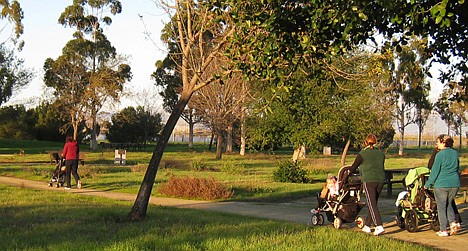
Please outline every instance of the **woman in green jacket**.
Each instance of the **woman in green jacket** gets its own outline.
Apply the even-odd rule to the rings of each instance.
[[[377,142],[377,136],[370,134],[366,137],[365,144],[365,148],[361,151],[360,151],[351,167],[351,172],[355,172],[358,167],[360,173],[364,192],[366,197],[368,210],[368,215],[365,221],[365,225],[361,230],[367,233],[371,233],[371,224],[375,225],[374,234],[376,236],[381,234],[385,231],[383,227],[380,213],[377,206],[379,196],[383,188],[385,177],[384,165],[385,159],[384,153],[379,149],[374,146]]]

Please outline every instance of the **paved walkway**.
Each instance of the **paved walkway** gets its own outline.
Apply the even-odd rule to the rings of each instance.
[[[310,209],[315,206],[316,202],[311,199],[305,199],[289,203],[267,203],[245,202],[216,202],[198,201],[168,198],[160,198],[152,197],[149,202],[154,205],[202,210],[217,211],[256,217],[281,220],[303,224],[308,224],[311,216]],[[441,250],[448,250],[452,251],[468,250],[468,230],[465,223],[457,235],[448,237],[438,237],[430,228],[427,224],[420,227],[419,231],[415,233],[410,233],[405,230],[401,230],[395,223],[395,203],[394,199],[388,199],[381,197],[379,204],[386,232],[382,236],[431,246]],[[47,182],[41,182],[31,181],[15,178],[0,176],[0,183],[20,187],[46,190],[75,193],[83,195],[98,196],[113,199],[135,201],[135,195],[108,191],[100,191],[87,188],[66,190],[62,188],[49,187]],[[459,210],[465,222],[468,222],[468,203],[463,204],[459,204]],[[359,230],[355,224],[343,224],[342,229]],[[367,208],[364,208],[360,214],[364,215],[367,213]],[[325,226],[332,227],[330,222],[326,222]]]

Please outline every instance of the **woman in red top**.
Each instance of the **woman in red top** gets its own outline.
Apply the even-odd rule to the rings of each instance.
[[[65,158],[66,174],[66,179],[67,185],[64,189],[71,189],[71,175],[72,173],[77,184],[77,188],[81,190],[82,184],[80,178],[77,171],[78,167],[79,155],[79,147],[78,143],[74,140],[73,136],[67,136],[65,145],[62,153],[62,157]]]

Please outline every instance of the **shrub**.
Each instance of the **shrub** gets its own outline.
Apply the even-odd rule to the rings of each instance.
[[[205,161],[198,159],[197,159],[190,162],[191,170],[197,171],[201,171],[208,170],[208,167]]]
[[[233,195],[232,189],[229,189],[224,185],[220,183],[213,178],[201,178],[181,177],[177,177],[173,176],[165,183],[160,186],[159,191],[162,195],[163,194],[180,197],[191,198],[199,198],[207,200],[224,199],[229,198]]]
[[[221,171],[226,172],[232,174],[241,174],[245,173],[246,169],[246,167],[244,163],[240,162],[228,161],[224,161],[221,167]]]
[[[274,172],[273,177],[274,181],[281,182],[302,183],[307,183],[310,181],[309,180],[307,176],[308,174],[307,170],[301,168],[299,164],[292,161],[286,161],[281,163],[277,170]]]
[[[182,160],[175,160],[167,159],[163,161],[161,166],[162,166],[163,170],[164,168],[171,169],[184,170],[189,169],[189,164]]]

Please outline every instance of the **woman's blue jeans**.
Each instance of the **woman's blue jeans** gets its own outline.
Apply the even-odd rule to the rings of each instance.
[[[459,188],[455,187],[456,188],[434,188],[434,194],[437,206],[438,217],[440,225],[440,230],[445,230],[449,227],[449,223],[454,222],[455,220],[455,215],[451,203],[454,199],[457,193]]]

